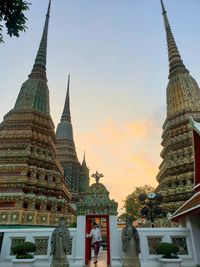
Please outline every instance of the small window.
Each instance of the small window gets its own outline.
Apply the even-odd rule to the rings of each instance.
[[[37,237],[39,238],[35,238],[35,244],[37,248],[37,249],[34,254],[37,255],[47,255],[48,245],[48,240],[47,236],[45,239],[45,237],[43,238]]]

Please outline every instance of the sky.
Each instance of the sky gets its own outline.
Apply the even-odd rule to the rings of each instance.
[[[50,103],[51,115],[56,127],[59,121],[63,108],[67,85],[67,74],[71,75],[70,97],[72,119],[76,148],[79,160],[82,161],[84,150],[86,151],[86,160],[91,174],[97,170],[105,175],[101,180],[110,192],[110,197],[119,203],[118,212],[122,213],[123,201],[127,195],[133,192],[134,188],[146,184],[157,186],[156,178],[160,162],[162,125],[166,116],[166,88],[168,80],[168,64],[166,40],[160,4],[160,0],[52,0],[48,40],[47,73],[50,96]],[[43,29],[48,0],[29,0],[32,4],[26,15],[28,19],[27,24],[28,30],[17,38],[10,38],[4,34],[4,44],[0,44],[0,122],[5,114],[13,107],[22,84],[26,79],[32,68]],[[200,22],[200,0],[164,0],[172,30],[184,62],[193,77],[200,85],[200,32],[199,28]],[[92,177],[91,183],[95,182]]]

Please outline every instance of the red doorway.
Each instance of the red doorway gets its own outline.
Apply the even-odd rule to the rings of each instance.
[[[104,219],[105,224],[106,238],[107,257],[106,260],[108,267],[110,264],[110,239],[109,222],[109,216],[107,215],[86,215],[86,234],[91,232],[92,224],[95,220],[99,220]],[[89,265],[88,264],[91,259],[91,238],[85,238],[85,265]],[[102,234],[102,239],[103,237],[103,232]]]

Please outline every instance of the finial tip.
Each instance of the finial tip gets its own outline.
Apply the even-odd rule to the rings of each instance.
[[[51,0],[49,0],[49,3],[47,13],[47,14],[45,15],[50,16],[50,10],[51,4]]]
[[[166,13],[165,7],[163,1],[164,0],[161,0],[162,13],[164,13],[162,14]]]

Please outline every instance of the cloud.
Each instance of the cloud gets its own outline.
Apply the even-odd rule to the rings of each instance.
[[[135,121],[118,122],[110,118],[103,120],[101,124],[94,126],[92,132],[85,131],[77,133],[76,140],[78,154],[81,155],[86,147],[86,161],[91,171],[90,174],[98,170],[104,174],[101,182],[107,187],[110,192],[111,198],[113,198],[119,203],[120,209],[123,205],[122,200],[133,191],[135,186],[141,186],[145,184],[156,185],[156,175],[158,171],[158,167],[160,160],[159,156],[161,149],[160,145],[161,128],[154,116],[152,116]]]
[[[91,133],[86,133],[86,134],[85,138],[91,140],[89,141],[94,142],[99,145],[103,144],[107,144],[112,145],[119,142],[122,143],[134,138],[143,138],[147,136],[148,134],[148,130],[147,125],[145,125],[144,121],[129,122],[121,123],[123,124],[116,123],[112,118],[108,118],[103,121],[101,125],[96,126],[95,130]]]
[[[149,157],[149,155],[144,152],[143,152],[139,154],[134,154],[132,155],[130,160],[135,164],[133,165],[135,165],[139,168],[145,172],[151,173],[155,174],[155,169],[157,168],[157,164],[156,163],[153,159]]]

